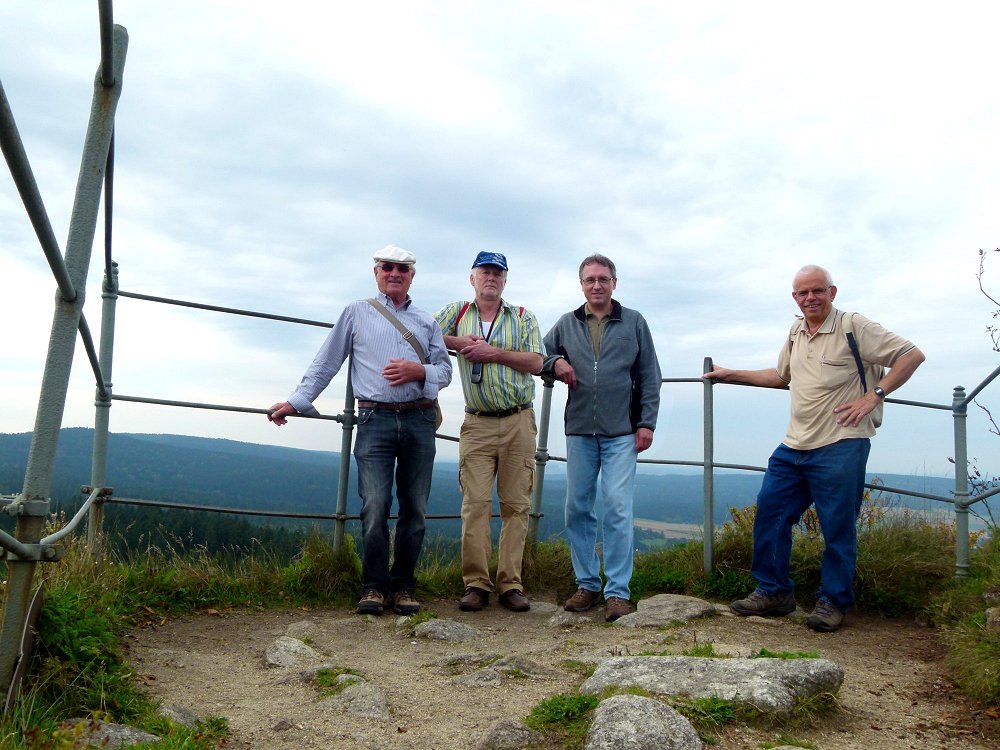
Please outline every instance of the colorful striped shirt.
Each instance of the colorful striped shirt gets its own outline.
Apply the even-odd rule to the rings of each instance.
[[[479,411],[494,412],[532,403],[534,396],[534,379],[532,375],[498,363],[483,363],[481,383],[473,383],[471,378],[472,364],[463,357],[458,356],[458,366],[467,407]],[[529,310],[502,301],[487,342],[500,349],[543,354],[540,332],[536,318]],[[459,301],[445,306],[434,316],[446,336],[483,336],[482,320],[475,302],[467,303]],[[459,316],[466,304],[469,304],[459,320]]]

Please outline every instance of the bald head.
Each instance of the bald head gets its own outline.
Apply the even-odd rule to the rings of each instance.
[[[805,276],[813,276],[816,274],[821,274],[824,280],[825,285],[829,287],[834,285],[831,274],[825,269],[817,265],[810,264],[802,267],[795,275],[793,279],[793,290],[799,278]]]

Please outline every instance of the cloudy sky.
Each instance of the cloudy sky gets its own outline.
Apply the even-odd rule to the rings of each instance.
[[[114,18],[130,35],[117,123],[114,252],[122,290],[328,321],[349,301],[374,292],[370,253],[391,241],[412,250],[419,260],[411,295],[428,312],[469,295],[468,267],[479,249],[503,251],[512,265],[505,297],[536,312],[544,331],[582,299],[575,271],[581,257],[600,250],[619,263],[618,299],[649,319],[666,377],[698,377],[706,355],[727,366],[772,367],[796,309],[789,293],[792,274],[806,262],[827,266],[839,287],[838,306],[865,314],[918,343],[928,360],[897,397],[950,404],[953,386],[974,387],[1000,363],[985,333],[992,307],[977,289],[978,250],[999,247],[1000,145],[994,33],[1000,17],[996,3],[797,3],[393,2],[383,3],[143,2],[118,0]],[[116,394],[260,407],[286,398],[326,333],[319,329],[119,300],[113,381]],[[64,244],[100,51],[96,2],[11,0],[0,5],[0,76],[57,235]],[[31,431],[52,313],[54,283],[9,175],[0,173],[0,247],[3,411],[0,432]],[[340,449],[340,428],[297,420],[279,431],[261,417],[116,403],[111,412],[115,432],[172,432],[321,449]],[[718,461],[761,464],[785,432],[787,393],[721,386],[716,389]],[[869,470],[946,476],[953,454],[951,413],[890,406]],[[701,458],[700,384],[666,385],[652,458]],[[93,425],[93,381],[81,348],[77,356],[64,425]],[[1000,446],[975,408],[970,419],[971,455],[984,461]],[[86,314],[94,332],[100,329],[101,252],[97,249],[88,282]],[[443,394],[448,432],[456,434],[462,406],[458,383]],[[337,378],[317,405],[328,413],[341,408],[344,380]],[[991,253],[985,282],[1000,294],[1000,254]],[[561,454],[560,406],[566,391],[559,385],[552,445]],[[981,399],[1000,411],[1000,384]]]

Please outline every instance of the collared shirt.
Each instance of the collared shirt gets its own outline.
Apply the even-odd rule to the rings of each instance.
[[[458,366],[466,403],[470,409],[489,412],[499,411],[531,403],[534,397],[534,378],[529,374],[498,363],[483,363],[481,383],[473,383],[471,379],[472,363],[459,355]],[[536,318],[529,310],[517,307],[502,300],[487,343],[508,351],[542,353],[541,337]],[[453,336],[482,335],[482,319],[475,301],[472,301],[459,322],[458,317],[465,303],[456,301],[442,308],[435,317],[445,335]]]
[[[440,328],[429,314],[413,306],[410,297],[398,309],[386,295],[379,292],[376,299],[410,331],[426,352],[428,360],[424,365],[425,377],[423,382],[415,381],[392,386],[381,373],[391,358],[420,361],[415,351],[398,330],[365,300],[357,300],[346,307],[288,401],[299,413],[315,413],[312,403],[335,376],[348,356],[352,355],[351,380],[356,399],[397,403],[437,397],[439,389],[446,387],[451,381],[452,367]]]
[[[815,334],[810,335],[802,320],[796,320],[780,353],[776,369],[780,377],[791,387],[791,416],[784,444],[796,450],[811,450],[848,438],[869,438],[875,435],[875,428],[870,416],[866,416],[857,427],[839,425],[833,410],[836,406],[853,401],[864,395],[857,367],[842,327],[842,312],[834,308]],[[899,358],[914,348],[914,344],[856,313],[852,322],[860,354],[864,362],[891,368]],[[869,382],[869,390],[878,384]]]

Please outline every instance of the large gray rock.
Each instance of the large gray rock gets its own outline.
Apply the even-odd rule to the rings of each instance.
[[[321,658],[320,654],[300,640],[287,636],[280,636],[265,649],[265,662],[267,667],[301,667],[317,661]]]
[[[593,624],[594,621],[592,617],[574,612],[568,612],[561,609],[548,618],[547,625],[556,628],[573,628]]]
[[[326,708],[336,708],[361,718],[380,720],[388,720],[390,715],[385,694],[378,688],[357,675],[342,674],[337,677],[337,686],[344,685],[339,692],[320,701],[319,706]]]
[[[595,712],[584,750],[677,750],[701,750],[703,745],[697,733],[688,720],[671,707],[649,698],[632,695],[618,695],[601,702]]]
[[[82,730],[78,738],[87,746],[95,746],[117,750],[131,747],[136,744],[157,742],[161,737],[127,725],[118,724],[92,719],[79,718],[71,720],[67,723],[75,728],[79,727]]]
[[[717,697],[751,705],[763,711],[784,716],[790,713],[798,699],[826,692],[837,692],[843,681],[844,673],[842,667],[825,659],[721,659],[679,656],[640,656],[636,657],[615,657],[602,662],[594,674],[583,683],[579,691],[586,694],[598,694],[607,689],[637,687],[658,695],[688,695],[695,698]]]
[[[418,624],[414,629],[415,635],[433,640],[439,640],[449,642],[462,642],[472,640],[480,635],[480,631],[471,626],[446,619],[433,619]]]
[[[487,730],[484,735],[476,746],[476,750],[518,750],[540,743],[543,739],[542,735],[518,721],[511,719],[502,719],[493,723]]]
[[[659,627],[678,622],[686,622],[691,620],[716,615],[716,605],[695,597],[670,594],[661,594],[638,601],[636,611],[615,621],[613,625],[624,627]]]

